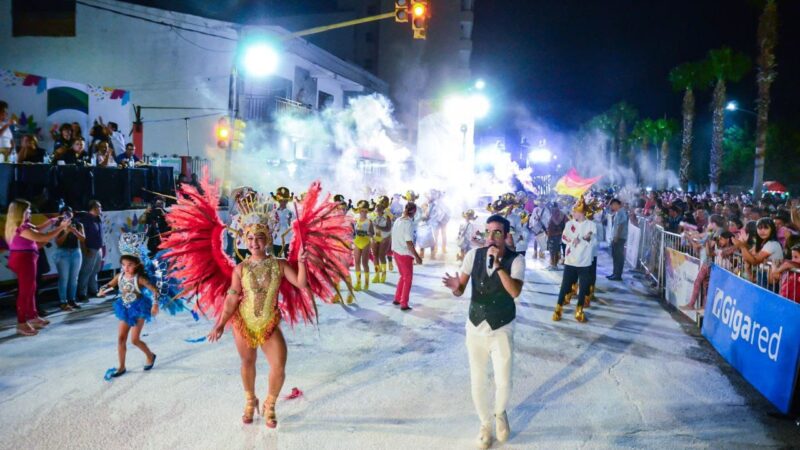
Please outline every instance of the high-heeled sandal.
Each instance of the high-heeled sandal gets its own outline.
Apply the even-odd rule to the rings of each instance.
[[[253,420],[255,414],[258,409],[258,405],[259,401],[257,397],[252,393],[246,393],[246,403],[242,417],[243,423],[248,424],[252,424]]]
[[[265,418],[265,423],[268,428],[276,428],[278,423],[276,414],[275,410],[275,406],[277,401],[277,397],[273,396],[268,396],[264,404],[262,413]]]

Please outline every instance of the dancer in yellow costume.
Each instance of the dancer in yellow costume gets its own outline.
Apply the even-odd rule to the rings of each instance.
[[[341,194],[336,194],[333,198],[334,202],[338,203],[342,215],[347,215],[352,206],[352,201],[347,199]],[[343,299],[338,284],[335,287],[336,293],[333,303],[342,303]],[[354,302],[355,298],[352,292],[348,290],[348,296],[347,294],[346,304],[350,305]],[[347,268],[352,265],[352,251],[350,258],[346,263]],[[352,278],[348,271],[347,282],[350,286],[352,282]],[[350,249],[349,245],[347,248]]]
[[[373,283],[383,283],[386,281],[387,265],[387,255],[391,246],[391,230],[393,218],[391,213],[387,209],[390,202],[388,196],[383,195],[374,204],[375,211],[369,214],[369,218],[372,222],[375,234],[373,239],[372,250],[376,272],[372,280]]]
[[[368,213],[372,211],[367,200],[358,201],[354,210],[358,216],[354,222],[354,227],[353,254],[354,258],[356,283],[353,290],[358,291],[362,290],[361,275],[363,268],[364,278],[363,290],[369,289],[369,259],[371,243],[375,233],[372,221],[368,217]]]
[[[261,348],[269,363],[269,387],[263,413],[267,427],[274,429],[277,425],[275,405],[285,379],[285,368],[287,356],[287,347],[279,325],[281,317],[278,300],[279,287],[283,278],[299,289],[307,289],[307,281],[304,250],[300,247],[298,270],[293,269],[285,260],[272,256],[272,231],[276,226],[274,212],[269,210],[268,202],[263,200],[243,206],[244,215],[241,224],[250,255],[234,269],[230,288],[227,293],[222,314],[208,336],[209,342],[214,342],[222,336],[226,324],[232,317],[235,321],[234,330],[235,343],[241,359],[241,375],[246,397],[246,403],[242,419],[244,423],[251,423],[259,402],[255,394],[256,361],[257,349]]]

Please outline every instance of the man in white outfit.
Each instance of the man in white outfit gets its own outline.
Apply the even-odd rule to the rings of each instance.
[[[491,359],[494,373],[495,397],[494,415],[497,441],[503,442],[508,439],[510,432],[506,410],[512,386],[511,376],[513,349],[513,321],[516,315],[515,299],[521,294],[525,270],[525,258],[505,246],[510,228],[508,220],[498,214],[487,218],[486,233],[486,246],[471,250],[465,255],[460,274],[456,276],[445,275],[442,283],[456,296],[462,296],[471,277],[472,291],[468,319],[466,323],[466,343],[470,366],[471,390],[474,404],[481,422],[478,443],[481,449],[489,448],[492,442],[491,420],[492,416],[486,381],[488,377],[488,364]]]

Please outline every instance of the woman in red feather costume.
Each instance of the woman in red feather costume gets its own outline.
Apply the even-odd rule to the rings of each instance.
[[[210,184],[204,172],[200,191],[191,186],[181,187],[178,202],[166,217],[173,230],[162,243],[173,272],[197,298],[196,306],[203,313],[210,312],[218,318],[208,337],[212,343],[221,337],[228,322],[232,322],[235,341],[241,360],[241,373],[246,400],[242,421],[251,424],[259,402],[255,394],[255,384],[257,349],[261,347],[270,365],[269,388],[263,410],[266,426],[274,429],[277,425],[275,406],[285,378],[284,370],[287,356],[286,344],[279,325],[282,318],[293,325],[299,321],[312,322],[316,315],[315,296],[330,304],[334,297],[336,284],[343,279],[351,289],[346,277],[347,268],[343,263],[351,230],[350,220],[337,211],[338,204],[326,198],[319,203],[320,184],[312,183],[293,224],[294,235],[288,260],[281,260],[271,256],[271,239],[275,216],[271,203],[264,197],[254,194],[242,197],[237,203],[241,216],[240,225],[251,255],[236,267],[222,249],[222,241],[226,226],[217,216],[218,184]]]

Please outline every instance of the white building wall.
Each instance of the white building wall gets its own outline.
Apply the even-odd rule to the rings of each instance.
[[[228,107],[229,78],[238,33],[231,23],[109,0],[83,0],[87,3],[163,23],[155,23],[80,4],[76,7],[76,37],[11,37],[11,0],[0,0],[0,67],[70,81],[129,90],[131,94],[131,122],[134,118],[133,105],[165,107],[212,108],[208,110],[144,110],[144,153],[174,154],[204,157],[218,151],[213,127]],[[353,90],[354,82],[325,70],[315,70],[312,75],[318,78],[318,88],[334,94],[337,107],[342,107],[342,87]],[[294,54],[285,53],[275,75],[294,81],[295,66],[314,69],[314,64]],[[131,123],[119,125],[126,135],[130,131]],[[215,114],[204,118],[181,119],[206,114]],[[176,29],[168,25],[174,25],[195,31]],[[189,139],[187,152],[187,123]]]

